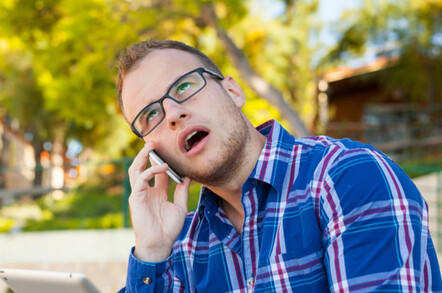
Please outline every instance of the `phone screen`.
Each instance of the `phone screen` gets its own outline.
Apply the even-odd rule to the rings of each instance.
[[[177,183],[182,183],[183,181],[183,179],[169,166],[167,170],[166,169],[166,174],[167,174]],[[165,164],[164,160],[156,153],[154,151],[150,151],[150,156],[155,163],[159,165]]]

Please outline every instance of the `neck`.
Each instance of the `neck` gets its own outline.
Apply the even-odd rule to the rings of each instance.
[[[234,174],[228,181],[225,181],[221,184],[206,185],[210,190],[218,195],[223,201],[223,208],[229,219],[237,230],[241,233],[244,216],[244,212],[241,200],[241,193],[243,185],[253,170],[265,144],[266,138],[250,124],[249,128],[250,128],[251,139],[245,149],[247,150],[242,162]]]

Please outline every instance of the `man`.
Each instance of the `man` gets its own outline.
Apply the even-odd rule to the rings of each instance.
[[[428,230],[428,212],[425,202],[409,178],[387,157],[370,146],[348,140],[335,140],[327,137],[294,138],[275,121],[270,121],[255,129],[240,110],[246,101],[242,89],[231,76],[224,77],[213,62],[196,49],[174,41],[151,41],[134,44],[120,57],[118,88],[121,109],[132,130],[147,142],[128,169],[132,191],[129,201],[136,244],[130,256],[126,288],[120,292],[341,292],[428,292],[442,290],[442,283],[436,255]],[[191,179],[203,184],[198,210],[187,214],[188,189]],[[168,178],[165,172],[169,165],[185,179],[175,187],[173,202],[168,201]],[[146,167],[151,150],[156,151],[168,164]],[[149,181],[154,178],[156,183],[149,187]]]

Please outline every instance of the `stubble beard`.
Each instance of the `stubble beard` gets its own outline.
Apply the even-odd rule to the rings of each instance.
[[[219,154],[215,159],[211,161],[209,166],[204,169],[197,169],[189,176],[196,181],[208,186],[223,186],[234,178],[238,173],[238,172],[245,163],[246,157],[246,147],[250,138],[250,134],[245,123],[237,124],[238,128],[233,128],[228,138],[221,147]]]
[[[229,125],[230,132],[225,141],[221,142],[218,150],[218,156],[204,163],[205,166],[196,166],[188,168],[183,172],[188,177],[195,181],[203,184],[207,186],[222,186],[234,178],[237,173],[246,162],[246,150],[248,143],[250,140],[250,135],[247,122],[241,111],[237,109],[231,109],[236,112],[232,115],[226,115],[226,117],[233,118],[235,122],[232,124],[227,122],[222,125]]]

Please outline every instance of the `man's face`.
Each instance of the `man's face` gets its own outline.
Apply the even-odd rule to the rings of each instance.
[[[156,150],[172,168],[182,175],[206,184],[216,183],[221,178],[239,166],[245,150],[244,144],[249,140],[247,125],[239,108],[244,104],[245,98],[241,89],[231,77],[227,77],[221,82],[209,74],[203,73],[207,83],[205,87],[186,102],[179,104],[167,98],[163,101],[163,105],[165,113],[164,120],[150,133],[144,137],[144,141],[152,141],[156,143]],[[122,96],[125,114],[129,121],[133,121],[139,112],[147,105],[163,97],[171,85],[179,78],[186,73],[203,66],[197,57],[189,53],[171,49],[153,51],[131,72],[125,77],[122,92]]]

